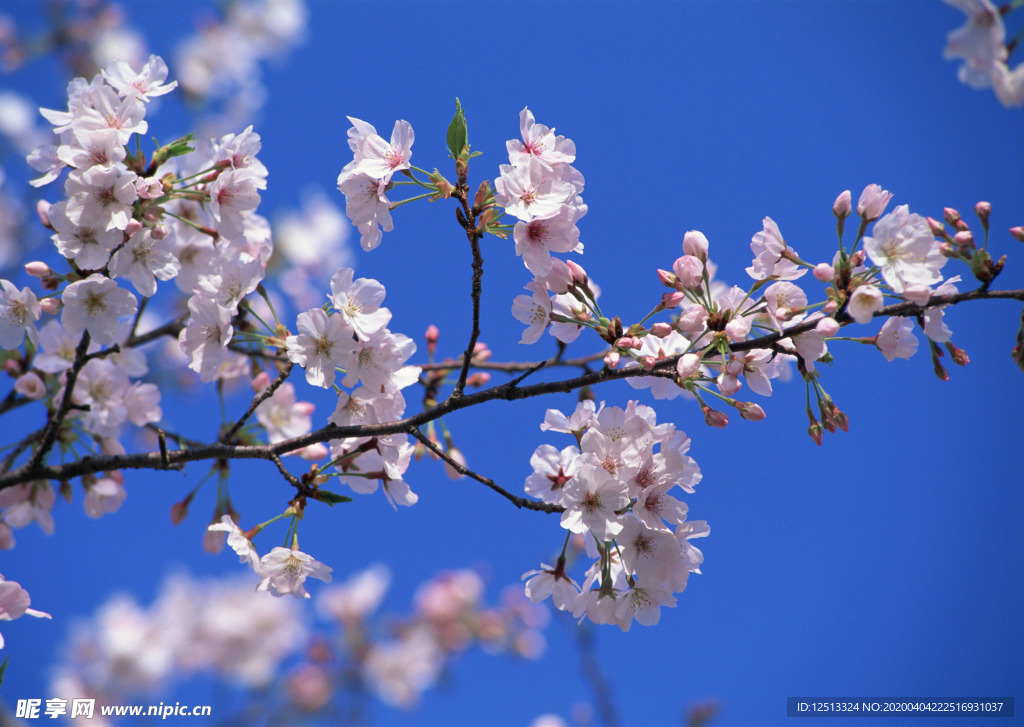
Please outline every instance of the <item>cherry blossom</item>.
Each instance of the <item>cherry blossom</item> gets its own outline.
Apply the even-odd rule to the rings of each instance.
[[[63,307],[61,322],[66,332],[74,336],[88,330],[94,341],[100,344],[109,344],[116,340],[118,329],[118,317],[135,313],[137,309],[137,301],[134,295],[118,286],[114,281],[95,272],[84,280],[70,284],[65,290],[62,296]]]
[[[51,618],[50,614],[29,608],[31,600],[27,591],[14,581],[6,580],[0,574],[0,621],[9,621],[27,615],[39,618]],[[4,639],[0,634],[0,648],[4,648]]]
[[[276,547],[261,559],[257,573],[262,579],[257,590],[262,591],[268,590],[276,596],[291,595],[297,598],[310,598],[310,594],[305,590],[304,583],[308,576],[327,582],[331,581],[331,569],[308,555],[296,549],[280,547]]]
[[[316,308],[299,315],[297,323],[298,335],[288,337],[286,341],[288,359],[304,367],[307,381],[312,385],[328,388],[334,385],[336,368],[343,366],[347,360],[356,353],[356,343],[352,337],[352,330],[340,314],[327,315],[322,309]]]
[[[900,205],[892,212],[879,219],[874,225],[872,236],[864,237],[864,248],[871,260],[880,267],[885,282],[897,293],[902,292],[907,284],[931,285],[942,280],[939,270],[946,264],[948,258],[942,255],[926,219],[917,214],[909,213],[907,205]]]
[[[165,82],[168,76],[168,68],[163,59],[152,54],[137,74],[125,60],[115,60],[106,68],[102,70],[103,78],[122,95],[135,98],[147,102],[152,98],[167,94],[177,87],[178,81]]]
[[[32,290],[26,287],[19,291],[15,285],[9,281],[0,279],[0,349],[18,349],[27,334],[30,340],[35,341],[38,335],[35,323],[40,317],[42,313],[39,302]]]
[[[892,361],[896,358],[903,358],[908,359],[917,351],[918,341],[913,332],[913,321],[907,318],[897,317],[888,318],[876,338],[876,345],[888,361]]]

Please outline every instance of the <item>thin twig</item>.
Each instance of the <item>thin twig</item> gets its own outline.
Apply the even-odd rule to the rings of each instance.
[[[278,469],[288,482],[301,491],[303,486],[299,479],[290,473],[284,466],[279,457],[272,452],[268,458],[276,465]]]
[[[60,407],[56,410],[46,426],[41,443],[30,459],[26,467],[29,472],[38,469],[55,442],[59,430],[70,410],[72,402],[74,389],[79,374],[86,362],[88,348],[91,341],[90,332],[85,330],[75,352],[75,359],[71,368],[68,372],[62,400]]]
[[[553,513],[566,511],[563,506],[546,503],[538,502],[514,495],[498,485],[492,480],[482,476],[458,462],[432,442],[415,426],[408,432],[422,443],[436,455],[461,474],[472,478],[487,486],[510,501],[518,507],[542,512]]]
[[[236,421],[234,425],[219,438],[219,442],[228,443],[231,439],[261,404],[273,395],[289,376],[294,365],[290,360],[275,379],[271,382],[269,386],[254,397],[245,413]]]
[[[341,426],[331,423],[305,435],[270,445],[227,445],[220,442],[196,446],[168,453],[168,460],[172,463],[217,459],[270,459],[314,444],[327,442],[333,439],[405,433],[452,412],[496,400],[512,401],[555,393],[564,393],[608,381],[655,375],[664,376],[675,366],[679,356],[673,356],[657,362],[652,372],[636,366],[613,370],[605,368],[568,379],[516,387],[509,382],[455,399],[451,398],[405,419],[389,423]],[[162,465],[159,452],[144,454],[109,455],[85,458],[57,466],[27,465],[0,475],[0,489],[38,479],[64,481],[85,474],[122,469],[160,469]],[[877,315],[915,315],[926,308],[942,305],[951,305],[970,300],[993,299],[1011,299],[1024,301],[1024,289],[1004,291],[976,291],[948,296],[935,296],[923,307],[907,303],[890,305]],[[748,341],[731,344],[730,348],[735,351],[772,347],[778,340],[810,330],[816,323],[812,320]]]

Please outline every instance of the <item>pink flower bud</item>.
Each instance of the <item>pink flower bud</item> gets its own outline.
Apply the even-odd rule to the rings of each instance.
[[[820,318],[815,326],[815,331],[819,334],[825,337],[830,337],[835,335],[840,329],[840,325],[834,318],[828,317]]]
[[[36,261],[25,264],[25,270],[28,275],[41,279],[50,276],[54,273],[49,266],[44,262]]]
[[[552,258],[552,268],[548,275],[538,281],[542,284],[545,284],[550,291],[556,294],[565,294],[573,283],[572,272],[566,262],[558,258]]]
[[[946,235],[945,227],[943,223],[930,217],[926,218],[930,229],[933,235],[937,237],[945,237]]]
[[[975,206],[975,214],[983,221],[987,221],[987,220],[991,213],[991,203],[984,201],[979,201]]]
[[[170,514],[172,523],[174,525],[179,525],[184,520],[188,513],[189,498],[185,498],[187,499],[177,503],[172,506]]]
[[[139,220],[134,218],[129,220],[123,232],[129,237],[130,237],[142,229],[142,222]]]
[[[252,381],[252,386],[253,390],[258,392],[268,387],[271,381],[269,374],[265,371],[261,371]]]
[[[684,254],[696,257],[703,261],[707,261],[709,246],[709,242],[703,233],[695,230],[692,230],[685,233],[683,241],[683,248]]]
[[[833,405],[832,408],[832,415],[835,422],[843,432],[849,432],[849,419],[846,414]]]
[[[870,221],[880,218],[893,195],[876,184],[870,184],[865,188],[860,197],[857,208],[857,213],[865,220]]]
[[[742,318],[734,318],[727,323],[725,327],[725,332],[731,341],[740,341],[744,340],[750,331],[750,322]]]
[[[851,211],[851,194],[850,190],[845,190],[837,197],[833,205],[833,212],[836,217],[840,219],[844,219],[850,215]]]
[[[808,433],[814,442],[819,446],[821,446],[823,439],[823,430],[821,425],[816,421],[809,426]]]
[[[701,407],[704,414],[706,423],[710,426],[720,428],[724,428],[728,423],[728,416],[722,412],[713,409],[706,405],[702,405]]]
[[[325,444],[321,443],[315,443],[303,448],[297,452],[302,459],[309,461],[317,461],[325,458],[329,455],[329,451]]]
[[[663,269],[658,269],[657,272],[658,278],[661,283],[667,287],[671,288],[675,288],[677,283],[677,277],[672,273]]]
[[[43,226],[52,230],[54,229],[51,223],[49,215],[49,210],[51,205],[52,204],[45,200],[40,200],[37,202],[36,209],[37,213]]]
[[[451,459],[464,468],[466,465],[466,459],[460,450],[454,446],[450,446],[447,453]],[[465,475],[460,472],[446,461],[444,465],[445,471],[447,475],[450,479],[455,480],[463,478]]]
[[[831,314],[835,312],[838,308],[838,303],[834,300],[829,300],[823,305],[822,311],[826,314]]]
[[[586,286],[588,279],[586,272],[583,268],[572,260],[565,261],[571,272],[573,281],[577,284],[582,286]]]
[[[675,291],[663,293],[661,306],[665,309],[674,309],[685,300],[685,295],[681,292]]]
[[[652,370],[654,366],[657,362],[657,357],[648,355],[640,358],[640,362],[642,366],[645,370]]]
[[[677,277],[681,285],[687,289],[697,289],[702,285],[703,279],[703,263],[697,257],[690,255],[684,255],[676,260],[673,266],[673,271]]]
[[[439,330],[436,325],[430,324],[426,330],[425,334],[425,339],[428,344],[435,343],[439,340]]]
[[[481,387],[486,385],[491,380],[491,373],[484,371],[480,372],[477,372],[467,377],[467,385],[473,387]]]
[[[863,250],[857,250],[850,258],[850,262],[853,267],[859,267],[863,265],[866,259],[866,252]]]
[[[299,401],[293,405],[293,412],[304,416],[312,414],[315,409],[315,403]]]
[[[41,399],[46,393],[46,388],[44,383],[38,375],[32,372],[27,372],[16,379],[14,386],[15,391],[27,397],[28,399],[35,400]]]
[[[970,361],[966,352],[958,347],[950,341],[946,341],[945,346],[955,363],[960,366],[966,366]]]
[[[13,532],[9,525],[5,522],[0,521],[0,550],[11,550],[15,545],[15,540],[13,536]]]
[[[686,353],[679,358],[677,362],[677,373],[681,378],[686,379],[692,376],[699,369],[701,357],[696,354],[690,353]]]
[[[696,307],[691,307],[680,315],[677,324],[678,329],[685,335],[691,338],[695,338],[704,331],[707,319],[707,312],[704,308]]]
[[[151,230],[151,234],[154,240],[161,240],[165,238],[169,233],[168,228],[164,225],[155,225]]]
[[[16,359],[8,359],[4,361],[4,370],[9,376],[17,378],[22,374],[22,369],[21,362]]]
[[[226,533],[222,531],[215,531],[205,530],[203,540],[203,547],[206,552],[212,554],[218,554],[223,550],[226,540]]]
[[[603,361],[606,368],[611,369],[615,369],[619,365],[620,359],[620,354],[616,351],[609,351],[604,357]]]
[[[654,324],[650,328],[650,333],[656,337],[663,338],[671,334],[674,330],[670,324],[665,322],[659,322]]]
[[[956,210],[946,206],[943,211],[945,220],[949,225],[954,226],[961,221],[961,214]]]
[[[730,396],[736,393],[741,387],[741,383],[737,376],[727,373],[723,373],[717,377],[716,382],[721,393],[726,396]]]
[[[56,298],[46,298],[39,301],[42,311],[51,315],[57,315],[60,311],[62,307],[61,299]]]
[[[623,336],[615,341],[614,346],[617,349],[624,350],[632,348],[632,337],[627,336]]]
[[[492,352],[484,342],[478,342],[474,345],[474,349],[471,359],[476,362],[486,362],[491,358]]]
[[[751,421],[760,421],[765,419],[766,415],[762,408],[755,403],[747,402],[738,407],[742,418]],[[845,194],[849,195],[849,191]]]
[[[826,283],[833,281],[835,277],[835,270],[832,265],[825,263],[819,263],[813,270],[813,274],[816,279],[821,282]]]
[[[1019,241],[1024,242],[1024,227],[1020,226],[1015,226],[1017,227],[1010,228],[1009,231],[1012,236]]]
[[[963,247],[974,248],[975,246],[973,235],[969,229],[964,231],[959,231],[954,235],[953,240],[955,244]]]
[[[941,255],[948,258],[954,257],[956,254],[956,249],[950,244],[946,242],[940,242],[937,248]]]

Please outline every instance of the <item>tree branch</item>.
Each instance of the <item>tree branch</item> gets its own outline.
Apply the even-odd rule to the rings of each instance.
[[[166,460],[173,464],[212,459],[272,459],[311,445],[337,439],[403,433],[411,434],[412,430],[449,413],[495,400],[511,401],[556,393],[564,393],[605,382],[636,377],[671,375],[668,369],[675,368],[679,355],[658,361],[652,371],[635,366],[612,370],[605,368],[568,379],[520,386],[515,380],[458,398],[453,397],[405,419],[388,423],[341,426],[331,423],[311,433],[271,445],[230,445],[219,442],[167,453]],[[63,481],[86,474],[123,469],[164,469],[167,465],[159,452],[89,457],[62,465],[47,467],[31,463],[0,476],[0,489],[38,479]],[[914,316],[931,307],[956,304],[972,300],[1009,299],[1024,301],[1024,289],[999,291],[974,291],[946,296],[935,296],[924,306],[907,303],[893,304],[876,313],[878,317],[894,315]],[[730,344],[731,351],[741,351],[759,348],[772,348],[778,340],[810,330],[816,323],[810,320],[751,340]],[[61,409],[70,406],[68,395]]]
[[[551,513],[564,512],[565,507],[548,503],[539,502],[514,495],[498,485],[492,480],[482,476],[453,459],[435,444],[415,426],[410,429],[409,433],[422,443],[432,452],[461,474],[472,478],[487,486],[516,505],[520,509],[527,509]]]

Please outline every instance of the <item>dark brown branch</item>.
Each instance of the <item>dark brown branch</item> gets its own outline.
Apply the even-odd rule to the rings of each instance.
[[[557,356],[542,361],[520,362],[485,362],[471,361],[470,367],[474,369],[506,372],[510,373],[526,371],[537,368],[541,365],[547,368],[559,367],[578,368],[585,368],[587,364],[602,360],[607,351],[603,351],[574,359],[562,359]],[[463,364],[463,358],[458,360],[435,363],[418,364],[423,371],[439,370],[452,370],[461,368]]]
[[[18,396],[16,391],[12,389],[8,396],[0,404],[0,415],[25,405],[33,402],[34,400],[24,396]]]
[[[458,462],[435,444],[415,426],[410,429],[409,433],[422,443],[433,453],[439,457],[459,473],[479,481],[510,501],[518,507],[538,511],[550,513],[559,513],[565,511],[565,507],[548,503],[539,502],[514,495],[498,485],[492,480],[482,476]]]
[[[460,205],[456,210],[456,218],[465,231],[472,251],[472,285],[471,289],[472,311],[472,326],[469,340],[463,358],[458,379],[448,400],[458,400],[463,396],[470,365],[480,333],[480,308],[482,293],[483,260],[479,244],[483,234],[476,229],[477,224],[475,210],[469,206],[469,188],[467,182],[468,168],[463,159],[456,163],[458,182],[451,195]]]
[[[496,400],[512,401],[555,393],[565,393],[604,382],[652,375],[652,371],[634,366],[613,370],[605,368],[564,380],[520,386],[513,381],[457,398],[451,397],[437,405],[400,421],[378,424],[341,426],[331,423],[311,433],[271,445],[227,445],[220,442],[167,453],[167,459],[173,464],[212,459],[271,459],[317,443],[324,443],[333,439],[405,433],[452,412]],[[163,465],[159,451],[152,453],[90,457],[58,466],[34,468],[27,465],[0,476],[0,489],[36,479],[65,480],[86,474],[123,469],[160,469]],[[1024,290],[1006,291],[974,291],[946,296],[935,296],[923,307],[908,303],[892,304],[875,314],[879,316],[897,315],[914,316],[931,307],[985,299],[1010,299],[1024,301]],[[748,341],[731,344],[731,350],[738,351],[772,347],[778,340],[810,330],[816,323],[812,320]],[[677,364],[678,355],[657,362],[654,368],[658,375],[664,375]]]
[[[42,437],[46,430],[46,426],[29,434],[8,453],[0,464],[0,473],[4,473],[8,472],[17,458],[23,452]]]
[[[76,349],[74,362],[68,373],[60,407],[55,411],[47,424],[39,447],[33,454],[25,468],[29,472],[38,469],[55,442],[58,432],[71,408],[74,389],[79,374],[87,359],[87,351],[92,338],[87,330],[83,332],[82,337]]]

